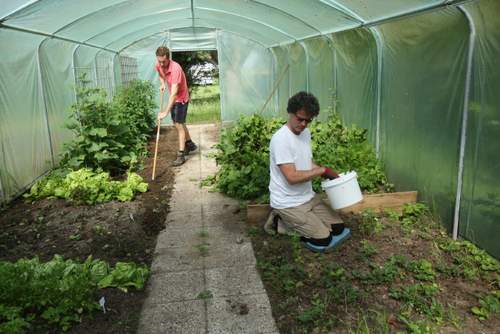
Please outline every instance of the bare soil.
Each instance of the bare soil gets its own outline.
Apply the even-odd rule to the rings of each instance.
[[[481,272],[475,279],[464,278],[464,267],[458,264],[451,253],[443,251],[439,246],[449,236],[429,217],[425,217],[409,232],[404,232],[399,221],[383,216],[377,218],[384,230],[376,233],[368,233],[362,229],[363,220],[361,215],[347,215],[341,217],[351,230],[351,238],[337,249],[325,254],[314,253],[303,247],[298,239],[280,235],[272,236],[265,233],[261,227],[249,226],[258,267],[271,303],[273,315],[281,333],[486,333],[499,333],[500,321],[498,314],[491,313],[489,319],[481,321],[471,313],[471,308],[479,305],[479,297],[498,288],[496,281],[500,271]],[[391,296],[391,289],[405,287],[419,283],[429,285],[435,283],[439,289],[434,298],[443,308],[442,315],[436,318],[419,311],[415,300],[412,308]],[[435,277],[429,280],[418,280],[412,271],[399,265],[391,267],[396,273],[392,276],[388,270],[382,270],[392,256],[403,256],[410,261],[426,260],[431,262]],[[411,331],[401,318],[405,314],[413,323],[426,322],[430,328]],[[372,280],[363,279],[367,274],[374,273],[378,267],[378,276],[371,276]],[[426,298],[426,305],[430,307],[432,298]],[[373,247],[368,251],[367,243]]]
[[[151,181],[153,154],[144,161],[144,169],[139,172],[149,187],[147,192],[139,195],[131,202],[111,202],[93,206],[83,205],[75,205],[59,199],[47,199],[32,203],[19,199],[14,201],[0,213],[0,260],[15,261],[21,258],[31,258],[37,256],[44,261],[50,260],[55,254],[61,255],[65,258],[84,260],[91,255],[95,259],[105,260],[111,264],[118,262],[133,262],[150,266],[158,233],[164,228],[175,177],[175,171],[170,165],[177,155],[177,134],[174,127],[167,127],[161,129],[155,180]],[[106,289],[99,292],[106,298],[107,314],[96,313],[83,319],[82,323],[72,327],[67,333],[136,333],[141,307],[146,296],[144,291],[131,291],[124,293],[117,289]],[[148,143],[148,152],[154,152],[155,138]]]

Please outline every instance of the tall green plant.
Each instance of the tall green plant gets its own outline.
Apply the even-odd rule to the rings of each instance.
[[[220,169],[215,177],[218,189],[232,197],[243,199],[253,199],[267,196],[267,189],[269,182],[269,144],[272,134],[281,127],[284,121],[277,119],[267,120],[258,114],[251,116],[242,116],[234,127],[226,129],[222,132],[220,143],[216,146],[219,151],[216,155],[216,162],[220,165]]]
[[[113,100],[115,107],[120,113],[120,121],[129,125],[131,137],[136,143],[136,151],[145,153],[145,148],[144,144],[147,140],[155,125],[156,118],[153,110],[156,106],[154,99],[154,86],[148,81],[133,80],[126,86],[121,87]]]
[[[220,142],[216,147],[219,151],[214,155],[220,168],[216,175],[210,179],[208,183],[213,182],[218,189],[229,196],[245,200],[256,199],[260,201],[268,201],[269,167],[269,144],[272,136],[285,122],[281,119],[265,119],[262,115],[255,115],[249,116],[242,116],[234,126],[223,131]],[[311,124],[310,129],[312,136],[312,145],[314,160],[320,165],[328,166],[340,172],[355,170],[358,174],[358,178],[361,188],[366,191],[375,191],[383,187],[390,188],[389,184],[371,146],[367,141],[366,131],[355,127],[349,128],[344,126],[337,114],[331,114],[326,122],[315,121]],[[321,191],[319,178],[313,184],[315,191]]]
[[[85,167],[107,171],[114,175],[120,174],[129,168],[134,167],[142,156],[146,154],[145,146],[147,137],[153,124],[152,108],[154,107],[153,98],[153,88],[151,84],[137,82],[133,82],[131,86],[122,90],[111,102],[107,101],[106,94],[102,89],[89,87],[89,81],[82,77],[81,81],[82,85],[77,88],[77,101],[71,108],[71,123],[66,126],[73,131],[75,138],[65,145],[61,164],[75,170]]]
[[[367,130],[359,128],[355,126],[349,127],[345,126],[337,113],[331,113],[325,122],[315,121],[310,127],[312,141],[313,159],[318,165],[325,166],[330,166],[339,172],[356,171],[360,187],[364,190],[370,192],[374,192],[378,190],[382,187],[389,191],[392,187],[388,182],[381,164],[376,156],[372,146],[367,139]],[[320,179],[314,180],[314,187],[316,191],[320,191]]]

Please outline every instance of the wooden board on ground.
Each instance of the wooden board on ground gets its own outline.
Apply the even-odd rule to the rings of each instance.
[[[377,212],[383,211],[385,209],[389,209],[400,210],[405,203],[416,203],[417,197],[417,191],[409,191],[407,192],[400,192],[364,195],[362,201],[354,205],[338,210],[340,213],[358,213],[366,209],[371,209]],[[251,224],[263,224],[267,218],[271,209],[268,204],[254,204],[247,206],[247,222]]]

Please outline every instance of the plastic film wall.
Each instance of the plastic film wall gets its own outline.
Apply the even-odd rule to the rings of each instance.
[[[388,176],[399,190],[419,190],[419,197],[437,209],[445,224],[450,227],[453,217],[458,165],[458,152],[464,95],[464,89],[469,33],[467,21],[463,14],[456,8],[450,8],[445,10],[417,16],[393,23],[384,24],[379,27],[384,42],[383,52],[381,110],[381,152]]]
[[[472,70],[472,77],[467,124],[467,139],[465,153],[463,186],[460,221],[460,234],[470,240],[476,243],[498,257],[500,256],[500,177],[500,96],[499,92],[500,82],[500,69],[498,61],[500,52],[500,21],[498,17],[500,10],[500,2],[492,0],[464,5],[464,9],[472,19],[474,23],[475,37]]]
[[[49,135],[47,124],[47,115],[45,110],[38,59],[37,46],[43,41],[41,37],[19,32],[0,30],[0,45],[7,45],[16,44],[16,52],[3,52],[0,64],[0,113],[0,151],[1,155],[0,166],[0,180],[4,197],[9,198],[31,183],[35,178],[49,170],[52,166],[52,160]]]
[[[320,104],[321,110],[319,117],[323,120],[326,116],[328,111],[333,108],[334,90],[334,61],[334,55],[330,40],[326,37],[319,37],[304,41],[303,45],[307,52],[307,67],[308,90],[314,94],[317,97]]]
[[[0,149],[0,189],[1,201],[7,201],[21,192],[38,178],[58,164],[64,143],[72,138],[72,132],[65,128],[65,124],[69,121],[70,107],[76,100],[75,88],[76,84],[75,76],[85,72],[92,85],[105,88],[111,97],[115,89],[115,54],[61,40],[0,28],[0,45],[16,45],[16,52],[4,52],[0,66]]]
[[[227,121],[237,120],[240,114],[252,114],[260,111],[272,90],[270,73],[273,73],[273,57],[270,51],[264,47],[252,41],[240,38],[233,34],[220,32],[218,35],[218,50],[221,99],[222,111],[222,120]],[[275,113],[275,108],[270,101],[263,112],[265,114],[270,115]]]
[[[365,29],[357,29],[331,35],[335,51],[336,69],[335,74],[338,84],[336,88],[336,108],[343,120],[349,124],[355,124],[360,127],[368,129],[369,137],[375,144],[377,107],[377,48],[375,40],[371,32]]]
[[[72,56],[76,46],[72,43],[53,39],[46,39],[40,46],[40,60],[45,102],[48,118],[48,130],[50,133],[54,163],[58,163],[60,159],[60,155],[63,144],[72,138],[72,132],[63,126],[68,120],[70,106],[75,102],[75,95],[74,91],[75,81],[72,60]]]

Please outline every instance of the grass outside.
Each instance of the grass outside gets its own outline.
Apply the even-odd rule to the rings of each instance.
[[[271,302],[273,314],[281,333],[416,333],[496,333],[500,327],[500,263],[467,241],[453,241],[422,204],[407,205],[401,214],[390,210],[381,215],[366,211],[359,215],[343,216],[344,220],[351,230],[353,236],[339,248],[327,254],[313,253],[303,247],[297,237],[269,236],[261,228],[249,227],[259,270]]]
[[[187,122],[188,124],[207,123],[220,122],[221,118],[220,101],[220,91],[218,82],[214,83],[216,84],[204,86],[194,86],[191,92],[191,100],[188,109]]]

